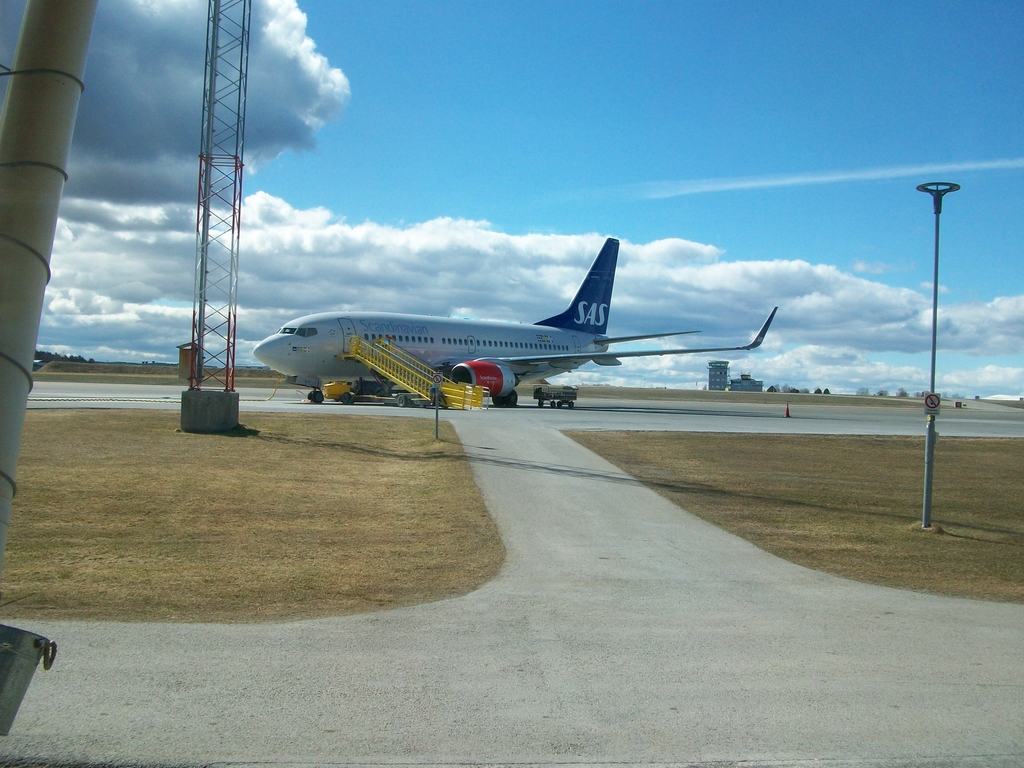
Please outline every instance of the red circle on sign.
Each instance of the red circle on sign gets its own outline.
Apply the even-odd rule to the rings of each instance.
[[[935,394],[930,394],[925,397],[925,404],[927,408],[931,409],[938,408],[940,404],[940,399],[939,395]]]

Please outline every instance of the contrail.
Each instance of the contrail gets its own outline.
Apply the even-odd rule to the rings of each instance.
[[[716,178],[712,179],[637,183],[626,187],[641,199],[657,199],[710,192],[835,183],[853,181],[879,180],[960,172],[1024,168],[1024,158],[989,161],[890,167],[856,170],[740,178]]]

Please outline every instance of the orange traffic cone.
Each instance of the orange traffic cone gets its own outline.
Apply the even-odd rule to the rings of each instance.
[[[789,405],[787,402],[785,413],[785,418],[790,418],[790,414]]]

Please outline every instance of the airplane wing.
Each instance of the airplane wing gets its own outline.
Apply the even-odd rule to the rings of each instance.
[[[687,331],[662,333],[619,337],[608,337],[595,339],[595,343],[603,345],[633,341],[667,337],[700,333],[698,330],[689,330]]]
[[[557,355],[502,357],[486,357],[478,359],[504,364],[521,374],[541,365],[548,365],[554,368],[563,368],[567,371],[577,368],[588,362],[592,362],[605,366],[616,366],[621,364],[620,358],[704,353],[726,351],[749,351],[761,345],[778,309],[775,307],[751,342],[746,345],[730,347],[696,348],[688,348],[611,352],[566,353]],[[646,337],[624,337],[608,340],[608,342],[640,339]],[[657,338],[664,334],[655,334],[645,338]],[[675,333],[663,335],[681,335]]]

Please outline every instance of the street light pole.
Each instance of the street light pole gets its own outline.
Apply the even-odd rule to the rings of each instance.
[[[933,299],[931,351],[930,386],[928,394],[935,393],[936,350],[937,344],[937,308],[939,281],[939,229],[943,195],[960,190],[960,185],[946,182],[933,182],[917,185],[916,190],[930,194],[933,199],[933,208],[935,219],[933,287]],[[927,414],[924,496],[922,514],[922,529],[931,528],[932,486],[934,467],[934,451],[936,440],[936,418],[938,406],[936,402],[935,412]]]

